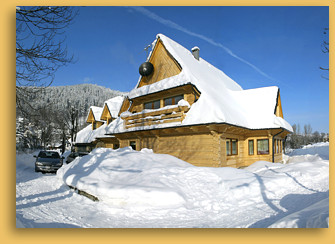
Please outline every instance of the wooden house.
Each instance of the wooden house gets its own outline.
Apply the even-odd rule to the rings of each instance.
[[[119,141],[113,136],[106,136],[106,126],[110,124],[114,120],[118,117],[125,99],[125,97],[121,96],[117,96],[104,102],[103,107],[91,106],[86,121],[89,125],[77,133],[75,144],[75,150],[78,151],[88,151],[88,152],[97,147],[109,147],[115,149],[119,147]]]
[[[104,122],[104,121],[100,119],[102,111],[102,108],[100,107],[95,106],[91,106],[87,117],[86,123],[90,123],[92,126],[92,130],[94,130],[98,128],[105,123]]]
[[[284,120],[279,87],[268,87],[244,90],[234,81],[221,71],[201,58],[200,50],[197,46],[190,51],[164,35],[158,34],[147,60],[140,68],[140,77],[135,87],[124,101],[119,116],[105,127],[106,135],[114,138],[119,147],[131,146],[135,150],[146,148],[152,149],[156,153],[170,154],[197,166],[222,167],[226,166],[235,167],[244,167],[260,160],[275,162],[282,161],[283,142],[288,134],[292,131],[292,127]]]

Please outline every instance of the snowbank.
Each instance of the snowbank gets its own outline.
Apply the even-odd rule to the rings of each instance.
[[[304,146],[300,149],[296,149],[289,153],[287,156],[285,161],[288,163],[293,162],[300,162],[307,161],[312,162],[310,161],[325,160],[329,160],[329,142],[322,142],[314,144]]]
[[[63,166],[57,175],[34,173],[34,159],[32,154],[16,154],[16,227],[21,228],[25,227],[32,228],[72,228],[76,227],[93,228],[215,228],[323,228],[329,226],[329,161],[320,157],[317,148],[322,152],[328,144],[311,146],[305,147],[305,153],[312,148],[317,150],[315,155],[306,155],[287,156],[291,163],[283,164],[260,161],[244,169],[196,167],[168,155],[155,154],[151,150],[133,151],[129,147],[117,150],[105,149],[96,149],[90,155],[74,160],[71,164]],[[99,197],[100,201],[96,202],[75,193],[64,185],[64,181]]]
[[[196,167],[169,155],[155,154],[150,150],[134,151],[129,147],[116,150],[102,148],[96,149],[87,156],[75,160],[70,164],[62,167],[57,174],[65,183],[95,196],[112,209],[122,209],[123,213],[130,213],[145,221],[153,215],[160,219],[169,218],[173,227],[255,227],[327,227],[328,201],[329,161],[317,158],[312,162],[298,162],[286,164],[264,162],[260,161],[244,169]],[[168,211],[173,211],[175,217],[164,217]],[[143,226],[160,227],[160,221],[155,219],[156,226],[147,225],[143,223]],[[182,222],[183,218],[187,218],[190,222]],[[162,226],[170,226],[165,221]]]
[[[291,214],[279,220],[270,226],[270,228],[298,228],[301,226],[308,228],[325,228],[329,227],[329,198],[326,198],[300,211]]]
[[[178,206],[184,203],[184,199],[179,192],[163,184],[160,178],[162,179],[171,177],[171,169],[178,168],[191,167],[188,163],[171,156],[154,154],[152,150],[144,149],[140,152],[134,151],[129,147],[116,150],[102,148],[96,149],[86,156],[75,160],[71,164],[63,166],[57,173],[63,179],[66,184],[77,188],[97,197],[101,200],[117,206],[148,207],[152,207],[156,206],[163,207],[173,207]]]

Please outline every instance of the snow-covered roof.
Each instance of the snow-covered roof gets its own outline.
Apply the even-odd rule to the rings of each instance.
[[[92,106],[90,107],[90,111],[92,111],[93,116],[95,121],[97,121],[104,122],[100,119],[103,109],[102,107]],[[90,112],[89,112],[88,117],[90,113]]]
[[[105,101],[104,106],[108,106],[107,107],[110,113],[112,118],[117,118],[121,107],[125,97],[121,96],[117,96]]]
[[[89,114],[92,112],[95,121],[103,122],[105,124],[101,125],[98,129],[92,130],[92,125],[88,125],[83,129],[78,132],[77,135],[75,143],[90,143],[96,139],[97,138],[99,138],[108,137],[105,135],[106,131],[106,125],[102,119],[101,121],[101,116],[103,111],[103,107],[91,106],[89,112],[87,119],[88,121],[89,117]],[[115,97],[110,99],[106,101],[105,100],[104,106],[107,106],[110,113],[113,118],[117,118],[124,99],[124,97],[122,96],[117,96]]]
[[[200,98],[191,107],[185,118],[182,122],[160,124],[153,126],[135,127],[125,130],[121,121],[114,121],[107,129],[107,133],[119,133],[127,131],[159,128],[182,125],[190,125],[214,123],[226,123],[251,129],[276,128],[283,128],[290,131],[293,131],[289,123],[280,117],[277,117],[274,113],[276,107],[279,88],[274,86],[254,89],[243,90],[241,86],[239,85],[224,73],[200,57],[199,60],[195,59],[191,52],[179,44],[162,34],[158,34],[154,45],[159,38],[167,50],[180,65],[182,69],[180,73],[174,76],[159,81],[155,83],[137,88],[139,83],[136,86],[129,94],[130,99],[186,84],[194,84],[201,93]]]
[[[190,83],[196,85],[198,89],[203,90],[209,88],[215,89],[215,87],[208,87],[214,85],[220,85],[223,89],[238,90],[242,90],[241,86],[239,85],[224,73],[200,57],[199,60],[196,60],[191,52],[179,44],[167,37],[162,34],[158,34],[157,36],[163,43],[165,47],[168,51],[173,57],[180,65],[182,67],[182,71],[178,75],[167,78],[152,84],[144,86],[137,88],[138,84],[136,86],[129,94],[130,99],[163,90],[171,88]],[[147,60],[149,60],[153,52],[151,52]],[[157,40],[153,43],[157,43]],[[140,76],[139,82],[141,78]]]
[[[98,128],[94,130],[92,130],[92,125],[89,125],[87,126],[83,129],[78,132],[77,135],[75,142],[76,143],[89,143],[93,142],[96,138],[102,138],[107,136],[105,136],[106,130],[105,132],[106,126],[106,124],[103,124]]]

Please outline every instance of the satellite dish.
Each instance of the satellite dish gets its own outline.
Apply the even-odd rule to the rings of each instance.
[[[144,62],[144,64],[143,62],[139,68],[139,73],[143,76],[148,76],[154,71],[154,67],[152,63],[148,62]]]

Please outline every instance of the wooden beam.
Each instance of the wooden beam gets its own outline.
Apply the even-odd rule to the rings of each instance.
[[[192,132],[197,133],[204,133],[209,132],[207,128],[206,127],[206,126],[201,125],[199,126],[190,126],[189,128]]]
[[[189,127],[177,127],[175,128],[176,132],[177,132],[181,134],[192,134],[193,132],[191,128]]]
[[[220,133],[219,132],[219,130],[217,125],[208,125],[206,126],[212,135]]]

